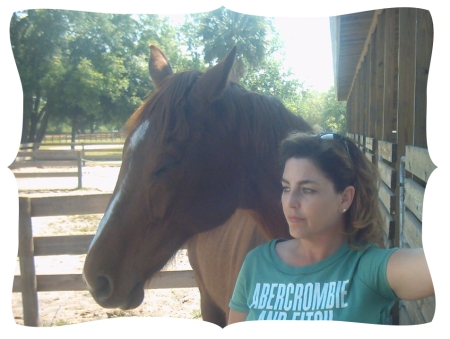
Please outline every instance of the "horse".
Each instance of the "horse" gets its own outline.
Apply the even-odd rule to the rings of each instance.
[[[149,74],[156,90],[131,116],[125,125],[126,136],[119,175],[109,203],[88,250],[83,269],[83,277],[89,291],[97,303],[104,308],[120,308],[124,310],[138,307],[143,302],[145,283],[168,262],[182,245],[187,243],[188,255],[200,293],[202,319],[225,328],[227,323],[228,305],[237,275],[247,252],[262,242],[279,237],[290,237],[287,224],[280,205],[281,187],[281,170],[277,160],[279,143],[292,131],[312,131],[311,126],[301,117],[290,112],[276,97],[258,94],[245,89],[231,78],[236,55],[236,46],[231,49],[225,58],[205,72],[191,70],[174,73],[168,59],[157,46],[150,45]]]

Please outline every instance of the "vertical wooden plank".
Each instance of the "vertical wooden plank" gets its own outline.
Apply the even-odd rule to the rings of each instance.
[[[414,109],[415,77],[415,68],[416,60],[415,56],[416,40],[416,9],[408,8],[399,8],[399,49],[398,56],[399,60],[398,71],[398,105],[397,109],[398,133],[398,144],[397,148],[399,160],[405,154],[406,145],[411,145],[413,141],[414,125]],[[400,225],[399,217],[400,213],[396,214],[396,224]],[[399,161],[396,168],[399,174],[401,161]],[[396,190],[396,196],[400,195],[399,187]],[[399,244],[399,240],[397,237],[396,244]]]
[[[361,103],[360,97],[361,87],[360,89],[359,76],[355,81],[355,85],[352,90],[352,92],[354,96],[354,101],[353,112],[355,119],[355,126],[354,131],[355,135],[359,135],[360,133],[360,128],[361,124],[360,124],[362,112],[360,111],[361,107],[360,101]],[[357,140],[357,137],[354,139]]]
[[[354,104],[352,108],[352,111],[354,115],[354,121],[355,125],[354,128],[353,133],[358,134],[360,133],[360,105],[360,91],[359,82],[356,82],[356,86],[354,86],[352,92],[354,100]]]
[[[406,145],[413,145],[414,135],[414,128],[415,114],[414,104],[415,100],[416,50],[416,15],[417,9],[407,8],[399,8],[399,80],[398,109],[397,113],[398,119],[398,144],[399,158],[404,155],[404,150]]]
[[[374,108],[376,113],[375,120],[376,127],[375,131],[374,138],[378,140],[383,140],[383,126],[384,106],[384,97],[385,65],[385,44],[384,40],[385,36],[385,11],[379,15],[378,20],[376,39],[375,43],[377,52],[376,55],[376,68],[375,91],[375,103]]]
[[[355,135],[361,134],[360,133],[360,129],[361,113],[360,108],[361,110],[360,99],[360,91],[359,82],[357,82],[357,87],[354,93],[354,97],[355,103],[353,109],[353,113],[355,117],[355,127],[354,131]],[[357,136],[356,135],[355,140],[357,140]]]
[[[362,76],[361,80],[364,86],[363,97],[362,95],[363,103],[362,101],[363,107],[364,117],[362,129],[360,134],[364,135],[363,136],[362,144],[365,148],[365,137],[368,133],[369,113],[369,107],[370,85],[370,54],[367,54],[364,59]]]
[[[358,118],[358,128],[355,133],[360,136],[359,143],[360,145],[364,145],[364,137],[366,133],[367,117],[369,108],[367,98],[368,78],[368,58],[366,55],[363,60],[357,76],[355,84],[357,88],[358,105],[358,109],[355,113],[357,114]]]
[[[30,198],[26,197],[19,197],[19,249],[18,254],[20,262],[21,281],[22,289],[23,317],[25,326],[40,326],[36,279],[34,259],[34,251],[32,230],[31,217],[31,205]]]
[[[362,104],[361,111],[362,115],[361,132],[360,132],[362,140],[359,140],[364,147],[365,144],[365,136],[367,132],[367,120],[369,113],[369,95],[368,97],[370,81],[368,73],[369,69],[368,64],[369,66],[369,58],[366,54],[362,65],[361,80],[362,89],[361,98],[361,106]]]
[[[373,122],[372,115],[377,113],[371,112],[371,107],[373,107],[372,103],[375,99],[375,96],[373,94],[374,80],[375,74],[373,69],[375,66],[372,57],[376,55],[376,49],[372,42],[374,41],[372,35],[371,40],[370,50],[369,48],[366,61],[366,84],[367,82],[366,89],[366,123],[364,137],[364,146],[366,149],[366,144],[367,142],[366,137],[373,137],[374,129],[375,126]]]
[[[415,106],[415,120],[414,145],[424,148],[427,148],[426,130],[426,107],[427,99],[426,95],[427,91],[427,83],[430,65],[433,41],[433,25],[431,16],[429,11],[421,9],[417,9],[417,48],[416,67]]]
[[[357,91],[353,90],[350,95],[351,99],[351,104],[348,108],[348,112],[349,110],[351,112],[352,120],[352,133],[357,133],[357,114],[354,113],[357,109],[356,92]]]
[[[384,54],[384,90],[383,113],[383,127],[381,140],[384,140],[393,143],[397,143],[397,135],[392,131],[396,130],[396,125],[394,121],[397,117],[397,101],[396,97],[398,82],[398,51],[397,42],[398,36],[397,32],[398,26],[398,9],[393,8],[391,9],[385,9],[385,22],[384,39],[385,43]]]
[[[370,58],[369,63],[370,67],[369,76],[370,85],[368,94],[369,96],[369,116],[368,121],[367,136],[372,138],[376,136],[377,120],[376,118],[377,114],[376,104],[377,102],[377,69],[378,71],[377,62],[377,56],[378,52],[376,44],[377,40],[378,32],[378,25],[371,38],[371,43],[369,47],[369,52],[368,54]]]
[[[82,151],[78,150],[77,151],[77,158],[78,176],[78,189],[81,189],[82,187]]]
[[[355,118],[353,113],[354,109],[353,110],[354,102],[354,95],[353,91],[349,94],[346,108],[346,113],[348,118],[347,122],[348,126],[348,131],[352,133],[354,133],[355,127]]]
[[[352,97],[351,92],[350,94],[347,101],[346,108],[346,129],[348,133],[352,133],[353,129],[353,117],[351,113],[351,109],[350,108],[352,104]]]

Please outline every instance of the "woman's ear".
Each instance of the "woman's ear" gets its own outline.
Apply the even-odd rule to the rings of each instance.
[[[348,210],[350,207],[354,198],[355,190],[354,186],[347,186],[344,190],[341,195],[341,205],[342,209]]]

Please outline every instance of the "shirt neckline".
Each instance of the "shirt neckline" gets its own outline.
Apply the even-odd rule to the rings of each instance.
[[[277,243],[288,240],[287,239],[275,239],[271,241],[268,248],[269,252],[269,256],[271,260],[278,270],[288,274],[310,274],[322,270],[332,264],[346,253],[350,248],[347,242],[346,242],[337,250],[332,254],[326,258],[316,263],[309,265],[300,267],[296,267],[288,264],[282,261],[276,252],[275,247]]]

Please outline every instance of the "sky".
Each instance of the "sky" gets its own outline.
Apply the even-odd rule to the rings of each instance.
[[[334,85],[334,80],[332,58],[332,52],[329,17],[314,17],[309,18],[295,17],[275,17],[275,27],[279,32],[281,37],[285,42],[286,57],[285,66],[291,68],[293,72],[301,82],[305,82],[306,87],[310,86],[314,89],[320,91],[327,91],[329,87]]]
[[[3,332],[15,337],[52,338],[70,338],[91,337],[94,332],[106,338],[115,338],[132,335],[141,336],[145,333],[149,336],[160,331],[169,337],[190,338],[210,338],[206,330],[215,332],[214,338],[239,337],[243,335],[261,338],[290,337],[295,335],[331,338],[359,338],[362,334],[365,339],[385,337],[442,338],[442,333],[448,333],[448,325],[450,298],[448,283],[448,255],[446,251],[450,237],[447,210],[450,182],[448,178],[450,172],[447,141],[449,121],[448,94],[448,80],[450,76],[448,36],[450,32],[450,22],[444,1],[406,0],[387,0],[345,1],[326,0],[304,1],[280,0],[268,2],[257,2],[238,0],[221,1],[217,0],[188,1],[184,0],[156,1],[129,0],[125,1],[81,0],[73,1],[49,0],[17,0],[0,2],[0,64],[2,77],[0,82],[2,97],[1,114],[9,118],[2,120],[0,166],[2,244],[0,248],[0,258],[2,266],[2,279],[0,283],[0,323]],[[333,322],[290,322],[286,324],[263,322],[236,324],[222,331],[211,324],[179,319],[153,319],[121,318],[97,321],[86,324],[65,326],[58,328],[36,330],[15,325],[11,310],[11,289],[17,254],[17,188],[14,177],[8,167],[16,155],[19,144],[22,112],[22,94],[20,81],[12,54],[9,38],[9,25],[12,13],[18,10],[37,8],[80,10],[114,13],[152,13],[165,14],[203,12],[216,9],[223,5],[231,10],[243,13],[268,16],[311,17],[325,17],[392,7],[411,7],[428,9],[432,15],[435,33],[427,91],[427,140],[431,159],[438,167],[432,174],[426,187],[423,215],[423,243],[436,291],[436,313],[432,323],[420,326],[395,327]],[[316,53],[313,60],[320,60],[318,68],[326,66]],[[312,62],[304,62],[312,69]],[[307,27],[306,32],[313,30]]]
[[[280,34],[280,38],[284,41],[285,47],[284,65],[286,69],[290,68],[299,81],[304,83],[305,87],[314,89],[320,91],[327,91],[329,87],[334,85],[334,80],[332,60],[332,52],[329,17],[297,17],[275,16],[274,21],[275,28]],[[183,22],[184,15],[171,15],[167,14],[173,24],[177,25]]]

